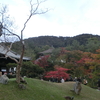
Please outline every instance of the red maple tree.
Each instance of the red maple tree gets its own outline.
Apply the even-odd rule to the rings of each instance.
[[[56,68],[56,71],[52,71],[46,72],[44,77],[47,78],[52,78],[50,77],[57,78],[58,76],[58,80],[59,79],[63,78],[64,80],[69,79],[69,74],[65,72],[71,69],[68,69],[60,67],[61,68]]]
[[[48,61],[47,61],[50,56],[51,55],[44,55],[46,56],[41,56],[36,60],[32,62],[37,65],[38,65],[43,68],[46,68],[44,67],[48,66]]]

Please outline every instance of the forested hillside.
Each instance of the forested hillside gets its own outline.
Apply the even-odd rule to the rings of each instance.
[[[51,47],[57,48],[62,47],[66,47],[67,50],[79,50],[83,51],[92,52],[94,53],[96,49],[98,49],[100,46],[100,36],[96,35],[88,34],[80,34],[82,35],[78,35],[73,37],[63,37],[59,36],[61,37],[53,36],[42,36],[36,37],[25,39],[26,50],[25,54],[28,56],[31,56],[33,54],[37,54],[39,52],[49,49]],[[16,42],[13,46],[13,50],[18,52],[20,51],[20,47],[19,42]]]
[[[24,67],[22,67],[22,73],[21,71],[22,76],[33,77],[42,77],[39,75],[46,75],[44,78],[50,77],[47,75],[43,73],[45,72],[49,72],[50,70],[50,73],[55,70],[57,72],[56,68],[60,67],[68,69],[70,69],[68,73],[69,74],[74,78],[74,77],[78,77],[87,78],[88,82],[88,85],[91,87],[96,88],[96,84],[98,79],[100,76],[100,36],[89,34],[82,34],[77,36],[71,37],[63,37],[47,36],[43,36],[26,39],[25,40],[25,44],[26,48],[24,57],[25,56],[27,56],[32,57],[32,58],[31,62],[26,62],[26,65],[23,64]],[[13,50],[17,52],[20,51],[20,44],[21,43],[17,42],[13,45]],[[48,48],[50,52],[49,53],[41,52],[47,50],[48,50]],[[40,56],[38,55],[41,54],[45,56]],[[52,52],[50,51],[51,49],[52,51]],[[63,74],[65,75],[64,72]],[[51,73],[51,75],[50,78],[52,75]],[[38,64],[38,68],[37,66]],[[57,73],[56,75],[58,75]],[[60,75],[59,77],[61,77]]]

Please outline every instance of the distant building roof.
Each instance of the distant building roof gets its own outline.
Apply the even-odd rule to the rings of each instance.
[[[19,59],[20,58],[20,55],[13,51],[11,51],[11,50],[9,51],[7,50],[7,47],[4,47],[4,46],[0,45],[0,54],[2,54],[5,55],[6,53],[7,52],[7,56],[13,57],[13,58]],[[31,60],[31,58],[30,57],[23,57],[23,60]],[[8,51],[8,52],[7,52]]]
[[[51,48],[42,52],[39,52],[39,54],[48,54],[53,53],[51,52],[55,49],[53,48]]]

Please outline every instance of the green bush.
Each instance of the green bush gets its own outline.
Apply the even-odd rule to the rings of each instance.
[[[21,75],[24,76],[25,76],[33,78],[38,77],[42,74],[44,73],[44,69],[41,67],[32,63],[33,62],[25,62],[22,64]]]
[[[16,75],[14,74],[10,75],[7,75],[8,78],[16,78]]]
[[[8,67],[6,68],[12,68],[17,66],[17,64],[15,63],[9,63],[5,65]]]
[[[99,76],[97,72],[92,72],[94,73],[90,73],[87,77],[86,75],[86,79],[88,80],[88,86],[93,88],[97,88],[97,82],[100,76]],[[91,77],[90,78],[90,76],[91,76]]]

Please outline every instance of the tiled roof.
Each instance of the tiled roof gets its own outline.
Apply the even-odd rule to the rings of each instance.
[[[20,58],[20,55],[15,52],[10,50],[7,54],[7,56],[8,56],[18,59]],[[7,51],[7,47],[3,47],[5,46],[0,45],[0,54],[1,54],[5,55]],[[23,60],[30,60],[32,58],[27,57],[23,57]]]
[[[41,53],[46,54],[51,53],[53,53],[51,52],[55,49],[53,48],[51,48],[42,52],[38,52]]]

